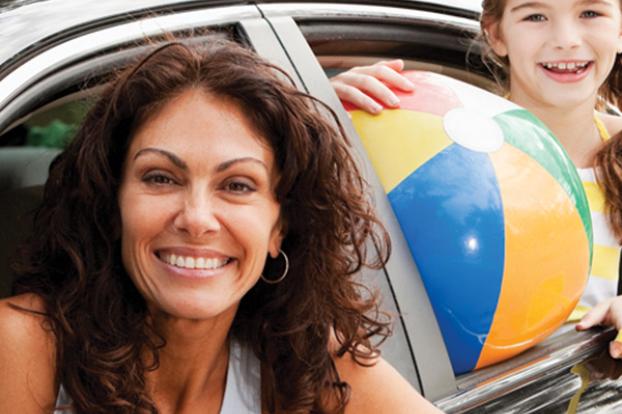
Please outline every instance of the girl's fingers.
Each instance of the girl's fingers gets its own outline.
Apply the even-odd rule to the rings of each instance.
[[[401,72],[404,68],[404,61],[401,59],[395,59],[391,60],[383,60],[376,63],[378,65],[383,65],[389,67],[394,70],[398,72]]]
[[[612,326],[618,330],[618,334],[614,340],[609,343],[609,352],[612,358],[622,358],[622,296],[618,296],[597,305],[589,312],[585,316],[576,326],[577,330],[584,330],[597,325],[607,325]]]
[[[622,337],[621,332],[619,332],[618,335],[615,340],[610,342],[609,347],[609,352],[611,356],[612,357],[617,359],[622,357],[622,341],[618,339]]]
[[[406,91],[410,91],[414,90],[415,86],[410,80],[400,73],[403,67],[403,62],[398,61],[402,63],[392,66],[387,65],[390,62],[380,62],[372,66],[360,67],[353,69],[353,72],[365,74],[382,81],[391,87]]]
[[[338,96],[341,100],[346,101],[367,112],[373,114],[377,114],[381,112],[383,108],[380,104],[357,88],[344,83],[333,82],[333,86]]]
[[[610,301],[606,301],[597,305],[588,312],[581,320],[576,326],[576,330],[585,330],[598,325],[604,323],[610,309]]]
[[[376,114],[382,111],[382,106],[378,102],[393,108],[399,106],[399,99],[391,88],[407,91],[415,90],[412,82],[400,73],[403,69],[405,63],[400,59],[393,60],[378,62],[374,65],[355,67],[332,78],[331,83],[340,99],[347,101],[372,114]]]
[[[374,77],[364,74],[347,72],[340,75],[332,80],[332,84],[340,98],[344,99],[366,110],[373,107],[377,108],[367,112],[376,113],[383,109],[376,101],[380,101],[389,107],[395,107],[399,104],[399,100],[395,94],[391,90],[391,89]]]
[[[383,103],[388,106],[393,107],[399,104],[399,99],[389,87],[375,77],[366,74],[356,73],[347,73],[339,79],[348,85],[358,89],[367,95]]]

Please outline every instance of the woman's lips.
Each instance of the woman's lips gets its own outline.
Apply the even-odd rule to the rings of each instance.
[[[176,254],[169,250],[165,251],[156,251],[155,255],[159,262],[166,266],[165,267],[177,275],[193,278],[198,278],[211,277],[220,274],[234,262],[235,258],[213,253],[194,253]]]

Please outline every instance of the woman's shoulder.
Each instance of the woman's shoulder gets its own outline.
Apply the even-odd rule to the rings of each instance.
[[[0,412],[35,412],[54,403],[55,397],[55,343],[52,332],[46,328],[46,319],[42,314],[45,309],[41,298],[32,294],[26,294],[0,300],[0,362]]]
[[[616,135],[618,133],[622,131],[622,116],[613,115],[605,113],[599,113],[598,116],[603,122],[610,136]]]
[[[4,333],[10,336],[25,336],[23,330],[17,330],[17,328],[28,328],[30,333],[34,333],[30,330],[38,326],[43,333],[44,331],[43,326],[45,310],[43,299],[34,294],[23,294],[3,299],[0,299],[0,329],[5,330]]]
[[[349,352],[341,357],[334,357],[335,364],[341,379],[349,384],[351,388],[350,400],[346,408],[346,413],[389,413],[393,414],[408,413],[440,413],[440,411],[418,393],[390,364],[380,357],[374,360],[371,366],[362,365],[356,362]]]

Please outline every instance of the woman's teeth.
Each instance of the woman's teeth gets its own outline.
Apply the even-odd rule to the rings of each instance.
[[[230,262],[231,258],[225,258],[221,259],[213,258],[193,257],[187,256],[178,256],[174,254],[163,255],[162,260],[171,265],[182,268],[193,269],[208,269],[208,270],[220,268]]]

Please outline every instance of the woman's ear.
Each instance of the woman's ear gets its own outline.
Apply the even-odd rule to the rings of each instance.
[[[284,228],[281,217],[279,219],[272,230],[268,246],[268,251],[269,255],[273,258],[277,258],[279,255],[282,243],[284,236]]]
[[[500,57],[505,57],[509,54],[502,34],[499,22],[482,25],[485,38],[489,45],[496,55]]]

